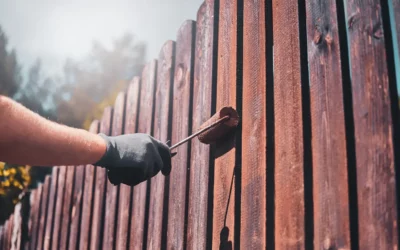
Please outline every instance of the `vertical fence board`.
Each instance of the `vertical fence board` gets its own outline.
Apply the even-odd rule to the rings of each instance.
[[[297,2],[289,0],[272,0],[273,10],[274,64],[274,103],[275,125],[275,245],[277,249],[304,249],[305,238],[304,227],[304,205],[303,160],[303,134],[301,92],[300,59],[298,12]]]
[[[397,245],[397,225],[396,202],[395,177],[392,135],[392,124],[390,98],[386,55],[380,4],[379,0],[361,1],[346,1],[347,7],[348,30],[349,34],[352,85],[357,171],[358,210],[359,218],[359,249],[390,249]]]
[[[37,249],[43,249],[44,235],[46,222],[48,211],[49,194],[50,190],[50,186],[51,176],[47,175],[44,182],[43,187],[43,192],[41,202],[41,212],[39,220],[39,224],[38,237]]]
[[[266,5],[265,0],[258,0],[256,1],[245,1],[244,6],[244,10],[243,31],[244,35],[243,44],[243,107],[242,130],[242,185],[241,216],[241,238],[240,243],[242,249],[266,249],[266,184],[267,158],[266,103],[266,30],[265,15]]]
[[[329,241],[332,248],[339,248],[350,249],[349,216],[349,206],[345,128],[340,56],[336,3],[332,0],[319,3],[311,0],[306,0],[307,18],[308,58],[309,63],[310,83],[312,135],[313,183],[314,225],[314,249],[322,249]]]
[[[54,219],[54,212],[56,204],[56,199],[57,199],[56,195],[58,190],[57,191],[59,168],[57,167],[53,167],[52,172],[49,198],[48,211],[46,223],[45,228],[44,244],[43,249],[50,249],[51,247],[52,234]]]
[[[213,232],[212,249],[232,249],[236,247],[234,240],[235,228],[235,180],[234,175],[236,156],[235,140],[231,135],[231,139],[217,142],[216,147],[216,156],[214,170],[214,189],[213,212]],[[217,85],[217,92],[216,109],[217,111],[225,106],[230,106],[236,109],[236,85],[237,81],[236,77],[237,61],[237,25],[238,0],[220,0],[218,43],[218,62]]]
[[[214,78],[215,66],[214,53],[216,53],[214,42],[214,26],[216,24],[215,17],[214,1],[207,0],[201,6],[197,14],[195,52],[193,94],[193,118],[192,131],[197,131],[202,124],[210,118],[215,110],[214,101],[212,100],[214,87],[216,83]],[[209,173],[210,167],[213,161],[210,157],[210,146],[201,143],[195,139],[191,143],[191,157],[190,164],[191,168],[190,173],[189,196],[187,249],[206,249],[207,245],[208,212],[208,199],[210,196],[209,191]]]
[[[12,216],[11,214],[8,220],[7,219],[6,230],[6,234],[5,239],[6,237],[5,249],[10,249],[11,247],[11,240],[10,233],[12,225]]]
[[[73,187],[75,170],[75,166],[65,166],[66,170],[65,189],[63,198],[62,219],[60,227],[60,248],[63,249],[68,249],[69,239],[70,228],[71,222],[71,214],[73,191]]]
[[[33,235],[32,235],[36,224],[38,224],[34,222],[35,217],[36,218],[38,206],[38,201],[36,200],[41,199],[39,198],[37,189],[31,191],[29,202],[30,209],[29,216],[28,228],[27,235],[27,241],[28,241],[26,245],[27,247],[27,249],[32,249],[31,247],[33,239]],[[4,226],[3,229],[4,231]]]
[[[33,216],[31,226],[32,224],[31,230],[31,234],[29,246],[29,249],[34,250],[32,249],[36,249],[36,247],[38,235],[39,224],[40,214],[41,206],[40,208],[41,203],[43,186],[42,184],[39,184],[38,188],[36,190],[36,196],[35,194],[36,199],[34,202],[35,206]]]
[[[67,167],[65,166],[64,166],[59,167],[57,190],[55,209],[54,216],[54,225],[52,233],[51,245],[51,249],[59,249],[60,244],[61,224],[62,226],[63,216],[63,206],[65,190],[65,184],[67,171]]]
[[[79,239],[79,226],[81,219],[82,198],[84,186],[84,181],[85,167],[83,164],[78,166],[74,167],[75,172],[74,183],[74,189],[72,195],[72,201],[71,220],[69,240],[69,249],[73,250],[78,247]]]
[[[85,170],[84,189],[83,193],[82,216],[80,226],[79,245],[80,249],[88,249],[89,243],[89,239],[91,228],[92,207],[93,201],[93,195],[94,181],[96,168],[92,165],[86,165]],[[93,133],[97,134],[99,129],[99,121],[95,119],[90,126],[89,131]]]
[[[193,60],[194,43],[195,21],[188,20],[183,23],[179,30],[177,35],[176,48],[174,81],[173,94],[173,106],[172,129],[171,144],[176,143],[189,135],[190,131],[191,119],[190,115],[192,86],[193,66],[192,60]],[[184,249],[185,225],[186,191],[187,173],[189,165],[188,159],[189,149],[188,144],[184,144],[176,149],[177,154],[172,160],[172,170],[169,179],[170,180],[169,193],[174,194],[169,197],[168,214],[167,249]]]
[[[138,122],[138,132],[141,133],[151,134],[152,123],[153,121],[153,107],[155,84],[155,77],[157,65],[157,60],[153,60],[146,65],[142,73],[140,101],[140,109]],[[147,183],[147,180],[133,187],[133,209],[131,227],[130,249],[136,249],[138,250],[143,248],[144,240],[144,227],[146,210]]]
[[[96,168],[96,173],[95,188],[93,198],[93,208],[92,215],[90,245],[90,249],[96,250],[101,248],[103,233],[104,216],[107,216],[107,214],[104,210],[105,195],[106,191],[106,187],[108,180],[107,176],[106,169],[99,167]],[[100,132],[104,134],[109,135],[113,110],[112,107],[106,107],[104,111],[102,119],[100,125]]]
[[[159,55],[157,71],[157,82],[155,98],[154,135],[158,140],[165,142],[170,139],[169,130],[170,126],[169,122],[169,118],[171,114],[170,106],[171,102],[170,98],[173,85],[174,54],[175,44],[173,41],[168,41],[163,46]],[[148,249],[162,249],[162,235],[163,231],[162,224],[163,220],[164,196],[164,192],[168,192],[168,190],[164,190],[165,184],[165,177],[160,173],[151,180],[151,187],[149,211],[149,227],[148,232],[151,232],[147,238],[147,245]]]
[[[129,244],[129,220],[131,205],[131,187],[125,185],[121,185],[119,194],[118,215],[117,224],[116,249],[121,250],[126,250]],[[138,77],[135,77],[130,85],[129,85],[126,97],[125,117],[124,132],[126,134],[131,134],[136,132],[136,122],[138,109],[139,97],[139,87],[140,81]]]
[[[117,224],[116,220],[117,216],[117,207],[118,203],[116,202],[118,197],[118,186],[114,186],[111,182],[107,181],[107,189],[105,201],[105,208],[106,214],[104,224],[103,249],[114,249],[115,245],[115,240],[114,236],[116,231],[115,226]],[[122,134],[124,114],[125,97],[125,93],[119,93],[116,99],[114,109],[111,130],[111,135],[116,136]]]

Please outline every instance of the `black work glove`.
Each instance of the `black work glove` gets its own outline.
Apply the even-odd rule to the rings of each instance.
[[[139,133],[116,136],[107,136],[101,133],[99,135],[106,141],[107,145],[106,151],[103,157],[96,163],[93,165],[104,167],[106,168],[109,181],[115,185],[122,183],[128,185],[133,186],[154,176],[160,171],[165,175],[169,175],[171,168],[171,156],[169,148],[167,145],[146,134]]]

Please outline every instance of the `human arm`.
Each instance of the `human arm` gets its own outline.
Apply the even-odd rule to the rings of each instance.
[[[0,95],[0,160],[10,163],[47,166],[62,165],[80,165],[93,164],[107,168],[109,180],[116,185],[120,183],[134,185],[155,175],[161,170],[164,175],[169,174],[171,166],[171,158],[169,147],[163,143],[146,134],[132,134],[117,136],[96,135],[81,129],[73,128],[52,122],[38,115],[12,100]]]

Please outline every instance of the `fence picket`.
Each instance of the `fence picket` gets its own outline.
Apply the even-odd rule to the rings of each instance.
[[[173,84],[173,79],[175,43],[172,41],[168,41],[163,46],[159,55],[157,71],[157,82],[155,98],[154,125],[154,136],[159,140],[165,142],[170,139],[170,117],[172,116],[171,103],[172,103],[171,96]],[[168,192],[164,176],[160,173],[151,180],[149,215],[149,227],[148,232],[152,232],[147,238],[147,249],[163,249],[165,242],[162,242],[162,237],[166,230],[166,228],[163,229],[163,223],[166,219],[166,211],[162,211],[165,207],[166,199]]]
[[[35,197],[36,199],[34,202],[34,209],[35,213],[33,214],[30,240],[29,249],[32,250],[36,249],[37,242],[38,236],[39,224],[41,213],[41,203],[42,198],[43,184],[39,184],[38,188],[36,189],[36,193]]]
[[[105,209],[105,197],[107,184],[108,180],[106,172],[106,169],[100,167],[96,167],[96,173],[95,188],[93,198],[93,207],[91,227],[90,245],[90,249],[95,250],[99,249],[102,243],[103,235],[104,217],[107,216]],[[112,107],[107,107],[104,111],[99,130],[102,133],[108,135],[110,134],[110,129],[113,110]]]
[[[50,249],[51,245],[51,241],[52,239],[51,237],[53,228],[54,218],[55,218],[54,213],[56,205],[56,196],[58,189],[57,190],[58,184],[58,180],[59,168],[55,166],[52,170],[49,198],[48,205],[48,210],[46,223],[45,228],[44,238],[43,249]]]
[[[59,169],[58,176],[57,193],[57,197],[55,206],[54,219],[54,225],[52,233],[51,245],[51,249],[59,249],[60,244],[61,232],[61,227],[63,219],[63,208],[66,181],[67,173],[67,167],[65,166],[60,166]]]
[[[95,177],[96,167],[92,165],[85,165],[85,176],[84,183],[82,211],[82,216],[80,224],[79,245],[80,249],[88,249],[89,243],[90,245],[89,239],[91,231],[91,224],[90,226],[92,215],[93,196]],[[97,134],[99,129],[99,121],[95,120],[90,124],[89,132]]]
[[[374,0],[362,2],[351,0],[345,3],[347,7],[348,34],[351,70],[352,90],[354,119],[356,159],[359,226],[359,249],[389,249],[398,244],[396,198],[394,159],[394,151],[392,137],[393,127],[391,111],[390,95],[384,32],[382,22],[382,15],[379,0]]]
[[[216,72],[214,68],[216,64],[216,57],[213,56],[216,51],[216,44],[217,38],[214,34],[215,24],[217,26],[214,1],[207,0],[201,6],[197,14],[196,31],[194,72],[192,117],[193,117],[192,131],[197,131],[203,123],[209,119],[215,111],[215,103],[213,98],[215,98]],[[189,180],[188,211],[187,249],[207,249],[207,242],[209,248],[211,244],[211,234],[212,218],[208,218],[207,213],[211,211],[209,201],[212,197],[212,180],[210,183],[210,171],[213,171],[213,165],[214,161],[210,156],[210,146],[201,143],[195,138],[191,143],[190,174]]]
[[[153,60],[146,65],[142,73],[139,110],[138,127],[138,132],[141,133],[152,134],[153,115],[154,99],[154,95],[156,79],[157,61]],[[130,249],[142,249],[143,245],[146,238],[145,232],[146,201],[149,194],[147,189],[148,183],[145,181],[133,187],[133,207],[131,219],[131,228]]]

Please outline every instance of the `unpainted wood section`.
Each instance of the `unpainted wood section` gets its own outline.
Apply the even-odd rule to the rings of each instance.
[[[6,241],[5,247],[7,247],[4,249],[11,249],[11,234],[13,223],[13,214],[11,214],[7,222]]]
[[[234,223],[235,219],[235,194],[235,179],[234,175],[236,150],[235,145],[234,136],[230,135],[229,139],[216,143],[216,156],[214,170],[214,188],[213,211],[213,232],[212,249],[231,249],[235,248],[234,236],[235,232],[235,227]],[[237,26],[238,0],[220,0],[218,46],[217,96],[216,107],[217,111],[225,106],[230,106],[236,109],[236,89],[237,49]]]
[[[79,245],[80,249],[88,249],[89,243],[89,237],[91,230],[91,221],[90,221],[92,213],[93,195],[93,191],[95,174],[96,168],[92,165],[85,165],[85,174],[83,194],[82,202],[82,215],[80,225]],[[99,129],[99,121],[95,120],[90,124],[89,132],[97,134]]]
[[[304,223],[304,195],[303,170],[304,166],[303,153],[303,135],[302,112],[301,90],[300,59],[298,12],[297,1],[285,0],[272,0],[273,16],[274,64],[274,98],[275,132],[275,245],[276,249],[304,249],[305,240]]]
[[[48,215],[48,211],[49,193],[51,188],[50,186],[51,176],[47,175],[44,182],[43,187],[43,192],[41,202],[41,213],[39,218],[39,222],[38,237],[37,249],[43,249],[44,237],[47,215]]]
[[[172,41],[167,41],[163,46],[160,52],[158,59],[156,92],[155,96],[154,137],[160,141],[165,142],[170,139],[168,133],[170,124],[169,123],[169,117],[171,110],[169,110],[171,101],[170,99],[170,95],[173,85],[172,79],[173,75],[174,60],[173,59],[175,47],[175,43]],[[165,190],[164,189],[165,179],[164,174],[160,173],[151,179],[151,186],[149,212],[149,226],[148,230],[149,234],[147,238],[147,249],[162,249],[162,241],[161,243],[163,228],[162,229],[163,216],[164,194]]]
[[[58,181],[59,169],[58,167],[53,167],[52,171],[50,187],[49,199],[47,217],[45,228],[44,241],[43,245],[43,249],[50,249],[51,247],[52,234],[54,219],[54,213],[56,205]]]
[[[151,131],[153,119],[152,112],[153,108],[155,81],[157,64],[157,60],[153,60],[147,64],[143,70],[142,75],[140,99],[138,125],[138,132],[140,133],[151,134]],[[144,181],[133,188],[133,209],[131,219],[131,228],[130,249],[140,250],[143,248],[144,232],[144,226],[146,209],[147,181]]]
[[[57,168],[59,168],[58,177],[57,191],[56,198],[54,216],[54,224],[52,232],[51,243],[51,249],[59,249],[60,238],[61,230],[61,226],[63,222],[63,204],[64,200],[65,186],[67,167],[65,166],[61,166]],[[35,213],[31,213],[34,215],[35,217]]]
[[[336,2],[332,0],[325,1],[318,3],[311,0],[306,0],[307,36],[310,85],[312,141],[313,183],[314,225],[314,249],[333,248],[350,249],[348,178],[347,173],[347,159],[344,114],[341,67],[340,56],[340,49],[336,8]]]
[[[216,25],[214,11],[214,1],[207,0],[200,7],[197,14],[196,31],[194,73],[193,94],[192,125],[192,131],[197,131],[203,123],[209,119],[212,115],[213,107],[212,108],[213,86],[215,83],[213,77],[213,69],[215,66],[213,60],[214,52],[214,25]],[[206,249],[207,237],[208,205],[209,189],[208,191],[210,162],[210,146],[201,143],[195,138],[191,143],[190,175],[189,194],[187,244],[187,249]]]
[[[39,184],[36,190],[36,194],[35,196],[36,200],[34,201],[35,207],[34,212],[32,212],[32,223],[29,247],[30,250],[36,249],[38,235],[39,225],[41,204],[43,185]]]
[[[120,188],[119,197],[118,212],[116,240],[116,249],[121,250],[126,250],[129,244],[128,240],[129,228],[129,220],[131,204],[131,187],[126,185],[121,185]],[[138,109],[139,95],[139,89],[140,79],[136,76],[129,85],[126,97],[125,112],[125,117],[124,134],[131,134],[136,132],[136,123]]]
[[[266,29],[265,16],[266,4],[265,0],[257,0],[255,1],[244,1],[243,54],[243,86],[242,151],[242,166],[241,230],[241,237],[240,241],[241,249],[266,249],[266,190],[267,152],[266,98]],[[267,32],[273,32],[269,29]]]
[[[106,187],[108,180],[107,176],[106,169],[101,167],[96,167],[96,174],[95,187],[93,197],[93,209],[92,214],[90,244],[90,249],[95,250],[100,249],[101,247],[103,236],[101,230],[103,230],[104,217],[102,216],[107,216],[106,211],[103,211],[105,199]],[[105,107],[102,118],[100,123],[100,127],[99,131],[107,135],[110,135],[110,129],[113,110],[112,107]]]
[[[189,135],[190,129],[190,107],[192,88],[192,75],[193,73],[192,56],[194,48],[195,22],[191,20],[188,20],[183,23],[178,31],[176,43],[175,64],[173,95],[173,108],[172,125],[171,146]],[[176,149],[177,155],[172,158],[172,169],[169,178],[170,182],[169,189],[170,197],[169,195],[168,216],[167,239],[167,249],[183,249],[184,245],[186,190],[186,180],[188,168],[188,144],[183,144]]]
[[[107,188],[105,202],[105,207],[106,215],[104,219],[104,228],[103,245],[103,249],[113,249],[115,245],[115,240],[114,236],[116,231],[115,225],[117,224],[116,220],[117,206],[118,186],[113,185],[110,181],[107,181]],[[123,126],[124,107],[125,103],[125,93],[119,93],[117,97],[115,102],[112,123],[111,131],[111,135],[114,136],[121,135]]]
[[[380,4],[380,0],[360,1],[348,0],[347,5],[347,20],[351,71],[354,121],[356,158],[359,226],[359,249],[392,249],[397,248],[398,241],[396,204],[395,175],[392,135],[393,131],[386,55]]]

